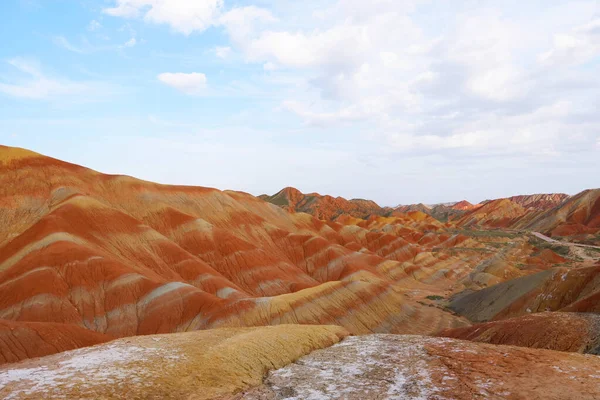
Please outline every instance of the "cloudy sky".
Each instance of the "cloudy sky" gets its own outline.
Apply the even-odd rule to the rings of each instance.
[[[600,185],[600,1],[518,0],[369,0],[1,0],[0,11],[0,143],[30,149],[105,172],[126,174],[163,183],[188,184],[271,194],[288,185],[309,192],[373,199],[383,205],[481,199],[540,192],[575,192]]]

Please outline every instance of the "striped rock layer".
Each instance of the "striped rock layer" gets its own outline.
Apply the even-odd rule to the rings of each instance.
[[[593,354],[600,355],[600,314],[592,313],[550,312],[544,312],[507,319],[478,324],[467,327],[451,329],[440,332],[438,336],[447,337],[486,343],[548,349],[552,350]]]
[[[421,211],[362,219],[343,214],[334,221],[323,221],[305,213],[291,213],[246,193],[199,187],[161,185],[125,176],[108,175],[21,149],[0,146],[0,363],[35,357],[128,336],[191,331],[225,327],[244,327],[286,324],[328,324],[341,326],[353,334],[384,333],[429,334],[470,324],[467,319],[444,309],[441,299],[467,289],[476,290],[549,270],[562,260],[552,253],[544,255],[524,238],[467,237]]]
[[[442,251],[433,252],[434,247],[447,248],[469,239],[441,231],[441,224],[420,216],[368,221],[368,225],[325,222],[303,213],[292,214],[248,194],[209,188],[161,185],[124,176],[107,175],[21,149],[0,147],[0,346],[0,362],[11,362],[128,336],[189,331],[213,328],[289,324],[336,324],[356,334],[379,332],[425,333],[467,324],[465,319],[419,301],[429,293],[468,274],[470,266],[459,257]]]

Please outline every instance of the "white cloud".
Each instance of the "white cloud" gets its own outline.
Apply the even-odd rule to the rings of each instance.
[[[493,68],[486,68],[475,74],[468,80],[467,85],[468,89],[478,96],[492,100],[502,101],[516,98],[524,94],[527,88],[525,84],[522,80],[522,75],[519,70],[510,64],[506,64]]]
[[[87,29],[90,31],[95,31],[101,28],[102,28],[102,26],[98,21],[94,20],[93,20],[88,24]]]
[[[128,41],[124,43],[122,47],[128,48],[129,47],[134,47],[137,43],[137,42],[136,38],[132,37],[132,38],[128,40]]]
[[[214,51],[217,57],[223,59],[227,58],[231,53],[232,50],[231,47],[225,46],[217,46]]]
[[[543,53],[539,56],[539,60],[542,64],[553,65],[562,63],[571,64],[575,64],[584,63],[600,55],[600,16],[580,26],[574,27],[569,33],[558,33],[553,35],[553,44],[551,49]]]
[[[203,31],[212,25],[218,16],[223,6],[223,0],[116,0],[115,7],[106,8],[102,11],[111,16],[127,18],[136,18],[142,16],[146,22],[158,24],[167,24],[175,31],[185,35],[189,35],[194,32],[199,32]]]
[[[53,43],[58,46],[75,53],[82,54],[87,53],[84,49],[79,47],[72,44],[63,36],[57,36],[53,38]]]
[[[274,71],[278,69],[278,66],[274,63],[270,62],[266,62],[268,63],[263,64],[263,69],[266,71]]]
[[[207,79],[205,74],[193,72],[195,73],[161,73],[158,77],[159,80],[167,85],[172,87],[188,95],[196,95],[201,94],[207,85]]]
[[[225,28],[234,43],[243,47],[249,38],[253,36],[260,23],[262,28],[264,25],[273,23],[277,21],[270,11],[265,9],[253,6],[242,7],[234,8],[221,15],[218,22]]]
[[[246,50],[248,58],[253,61],[274,60],[280,64],[293,67],[308,67],[338,63],[353,62],[359,54],[367,52],[368,47],[372,45],[370,39],[360,27],[351,25],[342,25],[323,31],[318,31],[307,34],[301,32],[271,31],[262,32],[259,36],[246,45]]]
[[[53,100],[59,98],[85,95],[88,96],[99,93],[99,85],[92,82],[77,82],[66,79],[56,78],[51,78],[42,73],[41,69],[37,63],[33,61],[21,58],[13,58],[7,62],[28,77],[27,79],[16,80],[12,83],[0,83],[0,93],[14,97],[35,100]]]
[[[304,119],[307,124],[317,126],[327,126],[338,123],[356,121],[365,117],[364,113],[356,107],[350,107],[331,112],[316,112],[310,109],[303,104],[295,101],[288,100],[283,102],[281,108],[284,110],[294,113]]]
[[[600,101],[597,73],[599,24],[596,0],[558,0],[550,2],[482,1],[433,2],[426,0],[341,0],[296,2],[291,0],[262,0],[254,6],[238,6],[252,2],[228,2],[210,1],[114,0],[105,13],[125,18],[140,18],[149,23],[162,24],[187,35],[214,26],[223,30],[230,40],[209,51],[218,58],[229,58],[227,65],[239,72],[235,81],[218,88],[207,84],[204,74],[165,73],[158,76],[160,81],[186,94],[236,97],[260,101],[260,105],[249,111],[244,123],[278,127],[266,133],[281,143],[294,140],[277,135],[281,132],[302,132],[304,143],[309,150],[322,145],[345,153],[344,159],[354,161],[327,179],[352,188],[358,175],[375,190],[387,181],[402,181],[406,175],[414,176],[415,191],[434,187],[436,193],[462,186],[479,192],[483,186],[513,188],[512,182],[522,177],[529,177],[523,188],[549,173],[546,159],[566,176],[591,175],[579,161],[592,165],[600,144],[598,136],[599,116],[594,108]],[[298,162],[298,167],[313,163],[316,171],[329,165],[324,158]],[[185,55],[185,65],[198,65],[198,55]],[[284,173],[276,178],[286,185],[295,183]],[[379,167],[371,175],[360,159]],[[321,175],[306,175],[305,182],[315,182]],[[466,184],[460,181],[469,174],[475,177]],[[358,195],[370,192],[362,185]],[[233,63],[241,60],[245,64],[239,68]],[[523,174],[505,173],[508,168]],[[221,147],[230,151],[229,142]],[[459,172],[453,178],[448,171]]]
[[[277,75],[297,78],[286,95],[281,108],[299,116],[310,126],[346,126],[357,121],[370,120],[375,131],[398,149],[449,151],[475,149],[482,154],[491,151],[536,153],[536,146],[547,154],[558,154],[553,149],[568,145],[573,129],[572,114],[583,106],[594,102],[584,90],[593,88],[593,74],[572,72],[572,77],[559,71],[540,68],[537,59],[547,43],[554,41],[553,59],[560,48],[577,49],[574,64],[578,65],[598,55],[596,45],[600,36],[600,21],[589,17],[590,1],[556,3],[541,10],[534,5],[517,9],[507,4],[459,2],[453,6],[416,1],[401,2],[384,0],[367,3],[356,0],[339,0],[331,7],[312,12],[312,18],[299,22],[295,16],[278,21],[269,11],[255,7],[235,9],[220,17],[234,44],[249,62],[260,64],[277,80]],[[592,143],[593,126],[580,123],[576,129],[579,138],[572,143]],[[565,30],[570,25],[569,35],[575,36],[556,45],[556,35]],[[556,108],[560,99],[572,103],[564,113]],[[554,110],[538,120],[539,110]],[[296,82],[303,79],[304,86]]]

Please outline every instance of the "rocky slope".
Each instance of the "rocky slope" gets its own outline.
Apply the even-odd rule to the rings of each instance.
[[[405,205],[400,205],[396,207],[394,207],[393,212],[397,214],[401,214],[406,213],[418,211],[427,214],[431,213],[430,212],[432,207],[426,205],[421,203],[417,204]]]
[[[356,334],[379,332],[424,334],[467,324],[466,320],[424,300],[426,296],[466,288],[459,280],[467,279],[473,266],[492,254],[468,250],[481,245],[475,240],[447,232],[441,223],[423,214],[328,223],[304,213],[291,213],[247,194],[197,187],[159,185],[124,176],[111,176],[20,149],[0,147],[0,320],[46,324],[58,323],[80,328],[77,339],[63,337],[71,344],[55,345],[56,351],[90,343],[93,332],[115,337],[226,327],[273,325],[285,323],[338,324]],[[17,341],[0,342],[1,354],[23,354]],[[450,251],[457,246],[466,251]],[[0,324],[0,332],[9,328]]]
[[[555,207],[536,217],[525,226],[526,229],[538,231],[553,237],[566,237],[568,240],[586,242],[600,245],[600,189],[589,189],[569,198]]]
[[[15,362],[26,359],[44,356],[60,352],[107,342],[115,338],[108,335],[86,329],[72,324],[29,322],[19,322],[4,320],[0,320],[0,364]]]
[[[468,342],[453,339],[398,335],[371,335],[343,338],[348,334],[342,328],[331,326],[314,326],[282,325],[275,327],[224,329],[175,334],[140,336],[18,363],[0,369],[0,396],[5,399],[109,399],[132,398],[157,399],[262,399],[364,399],[387,398],[416,399],[540,398],[549,399],[596,399],[600,394],[600,357],[536,349]]]
[[[571,196],[561,193],[553,193],[551,194],[544,194],[522,195],[514,196],[507,198],[510,200],[520,205],[526,209],[532,209],[538,211],[543,211],[551,209],[559,205]]]
[[[12,399],[193,399],[199,400],[220,398],[261,383],[264,375],[268,370],[282,367],[314,350],[332,345],[348,334],[343,329],[335,326],[281,326],[275,327],[224,329],[178,334],[143,336],[118,340],[105,344],[22,362],[0,369],[0,398],[7,400]]]
[[[287,324],[328,324],[341,326],[353,334],[385,333],[432,334],[445,329],[466,326],[478,310],[457,315],[445,307],[452,297],[467,290],[487,298],[490,287],[532,278],[541,287],[530,289],[532,295],[546,292],[546,280],[538,278],[539,274],[562,274],[572,270],[585,275],[575,259],[533,246],[525,236],[458,229],[421,212],[359,218],[344,213],[334,221],[318,219],[306,213],[293,213],[244,193],[197,187],[160,185],[125,176],[107,175],[21,149],[0,147],[0,354],[0,363],[40,356],[123,337],[233,327],[244,327]],[[583,284],[559,305],[577,310],[594,310],[595,289],[591,283]],[[518,309],[516,299],[504,293],[500,304],[514,305],[508,311],[494,306],[485,311],[495,318],[522,315],[530,304]],[[531,309],[541,311],[552,306],[545,303]]]
[[[508,228],[513,226],[528,213],[527,209],[515,202],[508,199],[499,199],[487,202],[480,207],[463,215],[460,219],[455,222],[457,226],[468,228]]]
[[[473,321],[478,322],[511,318],[544,311],[563,311],[600,313],[600,264],[591,267],[575,268],[557,267],[533,274],[510,280],[476,291],[467,291],[455,296],[450,303],[450,308]]]
[[[600,314],[586,313],[554,312],[545,312],[474,325],[467,327],[446,330],[438,334],[439,336],[494,344],[511,345],[534,348],[540,348],[561,351],[585,353],[600,355]]]

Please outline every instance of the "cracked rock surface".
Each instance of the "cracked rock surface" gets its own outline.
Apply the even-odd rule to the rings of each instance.
[[[234,397],[247,400],[312,399],[475,399],[482,398],[533,399],[600,399],[600,357],[509,346],[498,346],[441,338],[399,335],[371,335],[358,337],[350,337],[331,347],[314,352],[281,369],[270,372],[263,385]]]

